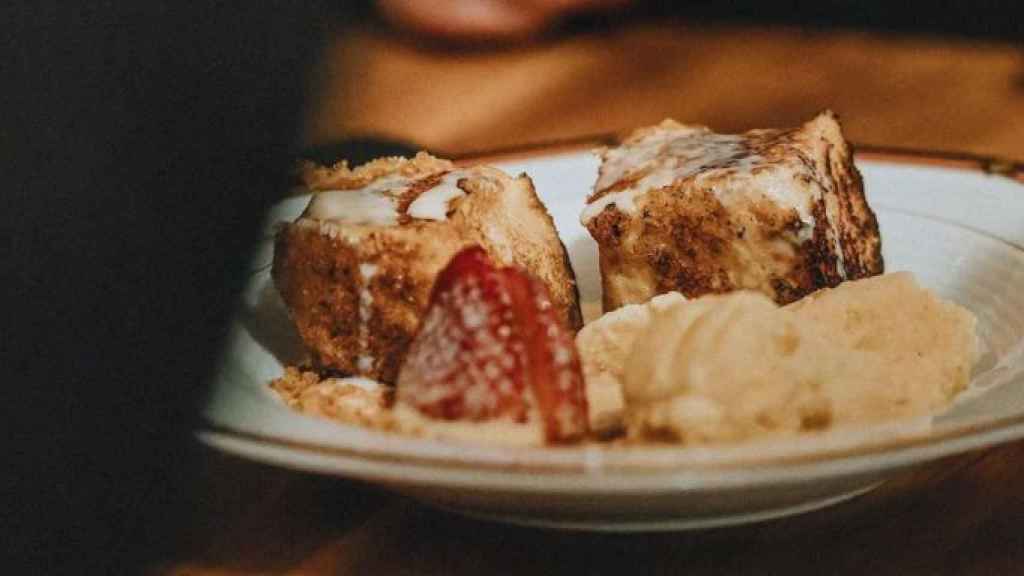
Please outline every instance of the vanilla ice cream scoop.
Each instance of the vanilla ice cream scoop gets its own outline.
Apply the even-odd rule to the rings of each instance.
[[[976,354],[975,319],[968,311],[918,286],[911,274],[899,273],[851,282],[783,308],[759,293],[740,292],[675,302],[664,308],[635,336],[630,354],[625,358],[622,381],[627,431],[631,436],[694,443],[737,441],[764,435],[815,430],[831,426],[869,423],[930,414],[942,409],[967,384]]]

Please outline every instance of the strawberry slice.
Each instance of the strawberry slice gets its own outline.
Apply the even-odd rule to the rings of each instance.
[[[535,278],[517,269],[505,267],[504,271],[512,297],[512,301],[521,336],[526,346],[528,377],[537,407],[544,421],[546,436],[550,443],[578,439],[586,433],[588,424],[587,405],[584,382],[573,335],[564,325],[552,302],[545,285]]]
[[[409,402],[427,416],[447,420],[484,420],[507,416],[516,422],[526,422],[527,407],[524,401],[526,353],[524,343],[514,331],[514,314],[503,274],[493,266],[481,248],[469,248],[458,253],[436,279],[428,308],[417,335],[410,346],[399,374],[398,389],[399,401]]]
[[[504,418],[521,423],[536,422],[543,426],[548,442],[565,442],[581,438],[587,431],[587,406],[579,360],[571,332],[562,324],[544,284],[517,268],[495,268],[481,247],[470,247],[458,253],[438,276],[431,295],[430,304],[419,331],[411,345],[398,378],[398,401],[409,403],[425,415],[438,419],[481,421]]]

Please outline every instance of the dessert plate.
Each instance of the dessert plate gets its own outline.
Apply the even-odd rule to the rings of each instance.
[[[289,198],[271,210],[265,239],[255,252],[252,276],[226,344],[198,438],[216,448],[265,463],[374,482],[434,505],[468,514],[526,524],[609,531],[695,529],[758,521],[812,510],[855,496],[906,470],[943,457],[1024,438],[1024,183],[1020,167],[964,157],[870,151],[857,155],[869,199],[880,220],[887,271],[912,270],[922,284],[975,312],[983,353],[968,391],[932,422],[915,421],[726,447],[640,447],[510,448],[460,444],[398,436],[309,417],[290,411],[269,389],[267,383],[302,356],[300,345],[269,278],[273,223],[293,218],[305,207],[307,197]],[[585,317],[599,314],[600,291],[596,246],[577,219],[598,167],[588,149],[549,149],[481,159],[514,173],[529,173],[554,218],[578,276]],[[1000,175],[984,168],[1001,167]]]

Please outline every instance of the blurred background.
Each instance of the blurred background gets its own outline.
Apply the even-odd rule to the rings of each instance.
[[[429,2],[429,14],[407,14],[411,2],[393,1],[357,4],[333,22],[324,59],[314,75],[314,102],[306,121],[305,138],[311,145],[358,137],[384,138],[444,154],[458,154],[630,129],[670,117],[724,131],[793,125],[828,107],[840,114],[848,139],[863,144],[954,151],[1019,158],[1024,155],[1024,50],[1013,2],[908,3],[897,9],[886,2],[680,2],[668,6],[647,2],[589,0],[512,31],[452,31],[454,1]],[[532,4],[493,0],[481,4]]]
[[[3,317],[15,319],[2,351],[13,351],[8,424],[15,483],[0,492],[15,502],[3,509],[8,546],[76,573],[132,573],[131,564],[182,545],[168,561],[174,574],[363,573],[366,561],[396,567],[454,560],[479,573],[459,539],[438,548],[431,543],[437,516],[361,485],[250,463],[204,450],[192,463],[190,417],[245,271],[240,256],[256,237],[265,205],[286,189],[296,115],[301,118],[301,145],[369,154],[422,148],[450,156],[628,130],[670,117],[725,132],[796,124],[827,107],[841,114],[848,138],[859,144],[966,152],[1024,160],[1024,35],[1017,0],[963,2],[858,0],[775,1],[697,0],[664,3],[623,0],[319,0],[273,3],[161,2],[0,2],[9,54],[0,70],[6,98],[0,140],[5,175],[4,265],[13,290]],[[981,573],[1019,573],[1021,444],[1017,444],[928,493],[906,520],[878,533],[885,548],[913,527],[954,527],[936,541],[949,555],[933,555],[936,546],[907,546],[933,566],[963,567],[993,556],[1000,566]],[[454,520],[447,534],[469,534],[487,549],[503,553],[508,529]],[[544,532],[517,533],[521,559],[551,547]],[[665,540],[652,551],[684,557],[704,545]],[[767,535],[763,541],[792,564],[804,561]],[[101,556],[120,570],[91,570],[83,556]],[[590,547],[615,541],[578,539],[576,558],[586,560]],[[634,540],[616,549],[647,557],[648,541]],[[860,540],[846,550],[854,560],[864,555]]]

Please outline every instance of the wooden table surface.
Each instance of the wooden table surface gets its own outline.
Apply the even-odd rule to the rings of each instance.
[[[373,28],[350,31],[332,45],[318,77],[319,103],[309,115],[307,134],[311,142],[368,134],[412,142],[433,150],[463,152],[630,128],[670,116],[727,130],[791,125],[828,106],[840,113],[850,140],[875,144],[961,151],[1024,159],[1024,52],[1018,47],[849,33],[640,24],[610,30],[567,36],[502,50],[427,49]],[[827,510],[757,525],[696,533],[604,535],[536,530],[481,522],[439,512],[359,483],[277,469],[206,451],[200,479],[190,488],[201,509],[177,556],[153,567],[156,574],[236,575],[247,574],[628,574],[652,572],[682,574],[1013,574],[1024,573],[1024,442],[944,460],[894,480],[866,495]]]

